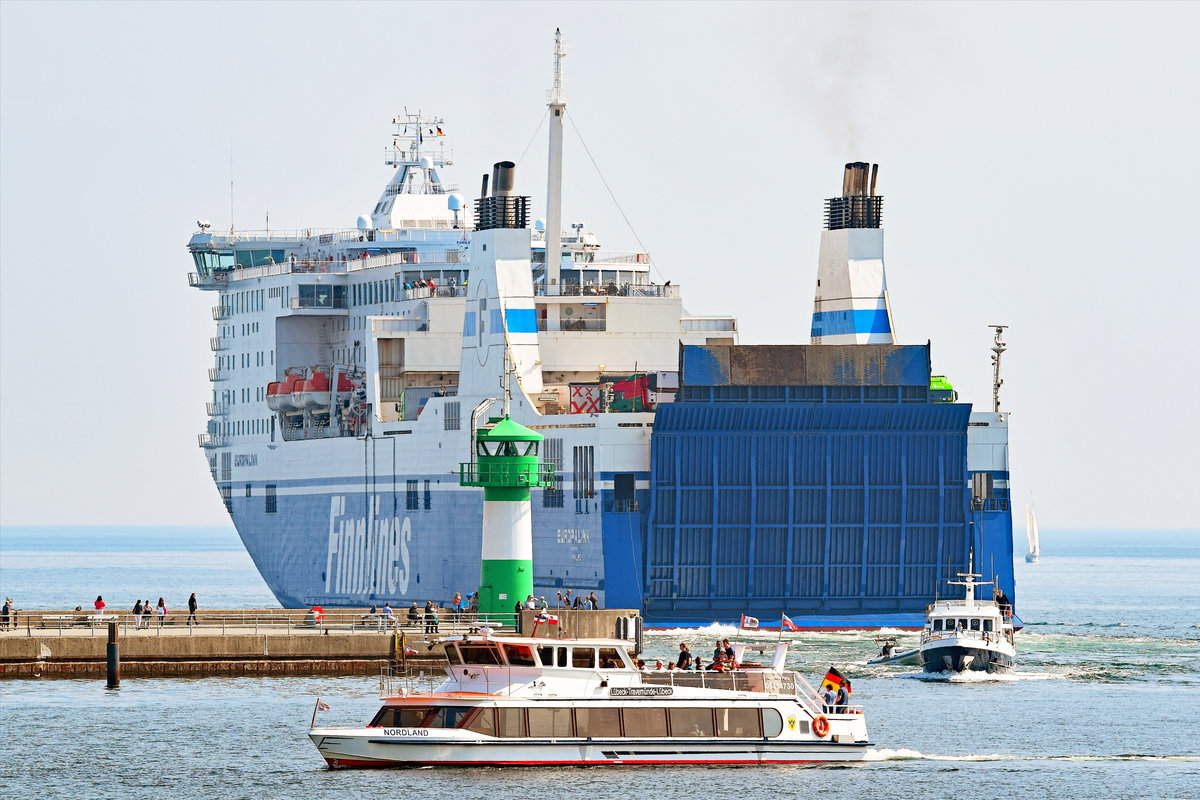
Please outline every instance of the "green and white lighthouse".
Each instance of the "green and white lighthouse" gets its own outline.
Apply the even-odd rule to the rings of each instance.
[[[514,421],[507,414],[489,427],[479,429],[474,436],[474,461],[460,464],[460,485],[481,487],[485,489],[482,534],[482,561],[478,608],[484,613],[506,613],[512,611],[516,601],[524,601],[533,591],[531,508],[530,488],[553,486],[553,465],[538,460],[542,436],[535,431]]]

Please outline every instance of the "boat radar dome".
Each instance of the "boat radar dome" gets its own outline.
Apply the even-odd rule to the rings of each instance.
[[[432,162],[430,158],[423,156],[419,162],[420,167],[424,170],[429,170],[432,166]]]
[[[463,200],[462,196],[456,193],[450,193],[447,198],[447,205],[449,210],[454,211],[458,211],[462,209],[463,205]]]
[[[545,231],[545,220],[540,218],[535,221],[534,229],[540,231]]]
[[[372,226],[370,218],[365,215],[360,215],[357,219],[357,229],[361,231],[366,231],[371,230]]]

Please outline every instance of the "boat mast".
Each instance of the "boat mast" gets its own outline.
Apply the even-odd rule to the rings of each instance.
[[[995,330],[994,343],[992,349],[992,361],[994,369],[993,402],[993,412],[1000,412],[999,390],[1003,382],[1000,376],[1001,357],[1007,346],[1002,340],[1003,330],[1009,326],[994,324],[990,326]]]
[[[547,201],[545,248],[545,281],[547,295],[558,295],[561,264],[561,206],[563,118],[566,106],[566,94],[563,82],[562,61],[566,55],[560,29],[555,29],[554,84],[548,95],[548,105],[550,114]]]

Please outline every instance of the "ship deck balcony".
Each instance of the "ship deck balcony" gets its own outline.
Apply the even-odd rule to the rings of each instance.
[[[229,338],[218,336],[210,338],[210,347],[213,352],[217,352],[227,350],[229,346]]]
[[[208,370],[208,377],[211,382],[216,382],[228,380],[230,377],[229,371],[220,367],[210,367]]]
[[[602,332],[607,330],[607,320],[603,318],[580,319],[562,318],[557,321],[557,326],[553,325],[555,321],[538,318],[538,332]]]
[[[626,297],[649,298],[680,298],[681,286],[671,284],[667,285],[611,282],[606,284],[560,284],[556,286],[549,286],[538,284],[534,286],[534,295],[538,297]],[[552,293],[550,289],[558,289]]]
[[[208,402],[206,405],[207,414],[212,417],[226,416],[229,412],[228,408],[224,403]]]
[[[222,447],[226,445],[226,438],[218,434],[206,433],[202,433],[198,435],[198,445],[202,448],[209,449]]]

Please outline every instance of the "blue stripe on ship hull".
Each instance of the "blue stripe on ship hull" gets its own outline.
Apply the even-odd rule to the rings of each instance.
[[[537,323],[536,314],[534,309],[515,308],[507,308],[505,314],[506,318],[507,330],[511,333],[537,333]]]

